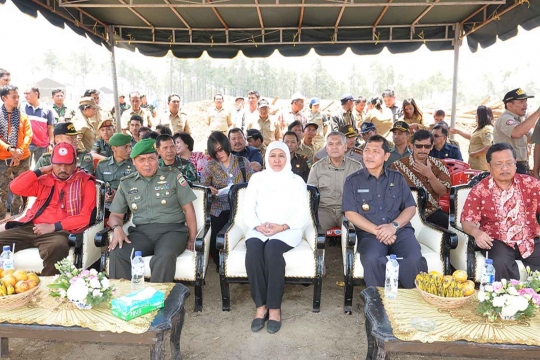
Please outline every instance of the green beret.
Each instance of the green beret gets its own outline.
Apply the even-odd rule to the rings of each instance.
[[[133,159],[137,157],[138,155],[154,153],[156,152],[155,147],[154,149],[155,140],[150,138],[148,139],[144,139],[137,142],[133,147],[130,156]]]
[[[132,138],[130,135],[128,135],[120,133],[115,133],[109,140],[109,145],[112,146],[122,146],[130,143]]]

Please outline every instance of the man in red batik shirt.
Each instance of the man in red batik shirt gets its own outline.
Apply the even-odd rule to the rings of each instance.
[[[516,173],[516,153],[512,146],[506,143],[498,143],[493,145],[488,149],[486,157],[491,175],[484,179],[471,189],[464,206],[461,217],[463,229],[467,234],[474,236],[477,245],[485,256],[487,250],[496,270],[495,278],[498,282],[501,278],[509,279],[520,279],[518,266],[514,260],[521,260],[525,266],[529,266],[533,270],[540,270],[540,227],[536,220],[536,214],[540,213],[540,181],[530,176]]]
[[[96,197],[95,178],[77,167],[77,158],[75,148],[69,143],[59,143],[54,147],[51,159],[52,165],[42,167],[34,171],[26,171],[13,180],[10,185],[10,189],[15,194],[27,197],[36,197],[36,201],[23,217],[15,221],[8,221],[5,225],[5,231],[0,232],[0,246],[16,244],[16,251],[38,246],[44,267],[41,274],[45,276],[53,275],[57,272],[54,266],[56,262],[68,256],[69,250],[68,237],[70,233],[79,233],[88,227],[94,210],[96,206]]]

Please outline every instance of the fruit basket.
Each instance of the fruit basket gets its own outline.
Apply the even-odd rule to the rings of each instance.
[[[11,270],[1,271],[0,269],[0,274],[2,277],[0,280],[0,310],[9,310],[26,305],[30,301],[40,285],[40,278],[34,273],[29,273],[23,270]]]
[[[426,302],[437,307],[441,309],[453,309],[458,308],[467,303],[474,294],[468,296],[458,297],[444,297],[435,295],[422,290],[417,286],[415,281],[416,288],[420,293]]]
[[[0,296],[0,310],[9,310],[17,308],[25,305],[30,302],[34,294],[38,289],[40,285],[38,284],[37,286],[27,291],[17,294],[8,295],[4,296]]]

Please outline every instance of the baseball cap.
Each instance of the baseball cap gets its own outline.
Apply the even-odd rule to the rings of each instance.
[[[304,96],[298,92],[297,92],[293,94],[291,98],[291,101],[302,99],[303,101],[304,97]]]
[[[269,107],[270,105],[268,101],[264,99],[260,99],[262,100],[259,100],[258,105],[259,108],[264,107]]]
[[[358,100],[351,94],[345,94],[341,97],[340,101],[343,102],[351,100]]]
[[[239,99],[245,100],[244,99],[244,97],[240,95],[238,96],[236,96],[235,101]]]
[[[261,132],[259,130],[255,129],[249,129],[248,131],[247,129],[247,134],[246,139],[248,140],[254,137],[261,138],[263,138]]]
[[[320,99],[315,97],[311,99],[309,104],[312,105],[316,105],[320,104]]]
[[[376,128],[374,124],[370,122],[364,122],[363,124],[362,122],[360,129],[360,133],[363,134],[372,131],[376,130]]]
[[[355,129],[350,125],[344,125],[339,128],[339,132],[343,133],[346,137],[355,137],[358,135]]]
[[[505,103],[514,100],[519,100],[523,99],[534,98],[534,96],[527,95],[521,88],[517,88],[507,93],[504,97],[503,102]]]
[[[94,108],[99,109],[101,108],[96,104],[94,99],[91,97],[82,97],[79,102],[79,105],[88,105]]]
[[[304,130],[309,126],[314,126],[316,130],[317,128],[318,130],[319,125],[316,123],[312,122],[308,122],[308,124],[307,122],[303,129]]]
[[[399,121],[395,122],[393,127],[390,131],[398,130],[406,132],[410,132],[410,128],[409,124],[404,121]]]
[[[55,145],[51,158],[51,164],[72,164],[75,162],[76,158],[75,148],[71,144],[64,142]]]
[[[80,132],[76,131],[75,127],[74,127],[73,123],[69,122],[65,122],[63,123],[59,123],[55,125],[53,134],[54,136],[59,135],[71,135],[75,136],[80,134]]]

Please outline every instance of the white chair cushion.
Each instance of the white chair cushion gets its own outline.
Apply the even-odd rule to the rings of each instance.
[[[284,254],[284,258],[286,263],[285,274],[286,277],[309,278],[314,278],[316,274],[316,270],[315,257],[313,253],[313,250],[307,240],[303,239],[299,245]],[[243,237],[229,253],[226,261],[225,272],[227,277],[242,277],[247,278],[247,274],[245,266],[245,259],[247,250],[244,237]]]
[[[176,265],[176,269],[174,279],[178,281],[196,281],[196,253],[188,250],[185,250],[181,255],[177,257]],[[150,261],[153,256],[144,256],[145,268],[145,277],[149,279],[151,274],[150,267]]]
[[[30,248],[15,252],[14,260],[16,269],[20,269],[32,272],[41,273],[43,266],[43,262],[39,254],[38,248]],[[70,246],[68,257],[74,262],[75,258],[74,252],[75,248]]]
[[[476,251],[475,254],[475,260],[476,264],[475,271],[475,282],[479,283],[481,282],[482,270],[484,268],[485,262],[485,258],[480,251]],[[516,260],[519,269],[520,279],[515,279],[517,280],[524,281],[528,278],[526,269],[521,260]]]

